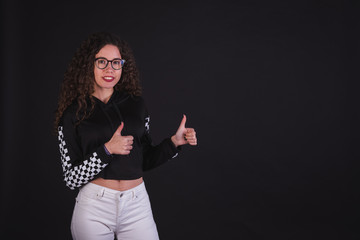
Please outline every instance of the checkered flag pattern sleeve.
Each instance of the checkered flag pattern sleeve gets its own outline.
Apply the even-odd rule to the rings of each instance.
[[[148,132],[149,134],[150,128],[150,116],[149,116],[145,118],[145,128],[146,132]]]
[[[80,165],[73,166],[72,162],[70,158],[66,143],[64,137],[63,131],[63,127],[59,125],[58,129],[58,133],[59,147],[64,175],[64,180],[67,186],[72,190],[81,186],[87,183],[93,179],[97,174],[107,166],[107,164],[102,162],[96,152],[92,153],[92,154],[89,158],[84,160]]]

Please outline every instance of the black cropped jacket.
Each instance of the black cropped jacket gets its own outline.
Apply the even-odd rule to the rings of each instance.
[[[110,99],[106,104],[94,97],[95,105],[93,112],[89,117],[79,123],[76,114],[78,106],[76,102],[69,106],[63,114],[58,127],[58,135],[60,155],[66,184],[71,190],[79,187],[96,178],[101,177],[105,179],[128,180],[137,179],[143,176],[143,172],[156,167],[177,156],[179,149],[175,147],[170,138],[166,138],[159,145],[153,145],[149,132],[149,123],[150,119],[142,97],[136,97],[122,92],[114,91]],[[121,135],[130,135],[134,136],[133,147],[129,155],[119,155],[115,154],[109,155],[104,148],[104,143],[108,142],[111,138],[121,122],[125,122]]]

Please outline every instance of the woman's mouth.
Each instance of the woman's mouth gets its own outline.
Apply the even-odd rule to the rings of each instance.
[[[104,76],[106,77],[102,77],[104,81],[108,82],[112,82],[115,78],[110,76]]]

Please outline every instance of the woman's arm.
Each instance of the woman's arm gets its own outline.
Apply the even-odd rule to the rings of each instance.
[[[168,160],[176,157],[181,149],[181,145],[188,144],[195,145],[197,144],[196,133],[194,129],[190,128],[185,128],[186,116],[184,115],[183,119],[175,135],[170,138],[164,139],[161,143],[157,145],[153,145],[149,132],[150,124],[150,118],[149,116],[145,118],[145,126],[146,130],[144,135],[141,140],[142,145],[143,149],[143,159],[144,157],[143,166],[143,171],[149,170],[158,166],[168,161]]]
[[[69,116],[65,116],[60,123],[58,129],[58,136],[60,155],[62,163],[63,172],[64,180],[69,188],[73,190],[74,189],[82,186],[90,181],[106,167],[111,160],[113,156],[107,154],[105,150],[103,145],[100,146],[92,152],[88,154],[84,155],[78,142],[73,120]]]

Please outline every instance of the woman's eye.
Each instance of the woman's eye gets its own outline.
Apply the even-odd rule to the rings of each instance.
[[[113,63],[114,65],[119,66],[121,65],[121,61],[119,60],[115,60],[117,61],[113,61]]]

